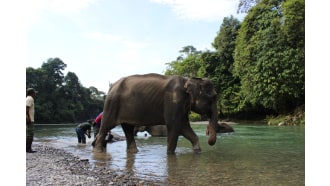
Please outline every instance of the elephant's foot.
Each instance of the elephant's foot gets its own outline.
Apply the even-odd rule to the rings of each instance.
[[[138,151],[138,149],[136,148],[127,148],[127,152],[130,153],[137,153]]]
[[[194,146],[193,144],[193,149],[194,153],[201,153],[201,149],[198,141]]]
[[[99,153],[103,153],[106,152],[106,148],[102,146],[94,146],[93,148],[93,152]]]
[[[197,149],[193,149],[194,153],[196,154],[200,154],[201,152],[201,148]]]
[[[198,146],[194,146],[193,149],[194,153],[201,153],[201,149],[199,145]]]
[[[107,151],[106,150],[105,148],[95,148],[97,147],[93,148],[93,152],[99,153],[103,153]]]
[[[167,150],[167,155],[175,155],[175,151],[171,151]]]
[[[101,141],[97,141],[96,138],[92,143],[93,148],[93,152],[101,153],[106,152],[106,148],[107,142],[104,140],[100,142]]]

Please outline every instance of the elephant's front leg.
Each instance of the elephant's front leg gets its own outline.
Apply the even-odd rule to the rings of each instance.
[[[167,154],[175,154],[175,150],[177,146],[177,142],[179,135],[178,131],[173,129],[174,130],[169,129],[169,126],[168,129],[167,144]]]
[[[183,136],[189,140],[192,144],[193,150],[195,153],[200,153],[201,151],[201,150],[198,137],[197,136],[193,130],[192,129],[189,123],[189,121],[186,126],[183,128],[182,132]]]
[[[134,137],[134,126],[126,124],[121,124],[122,127],[126,137],[127,147],[127,152],[134,153],[138,152],[138,151]]]
[[[106,134],[105,130],[100,130],[96,137],[92,143],[93,148],[93,152],[99,152],[97,153],[104,152],[106,151],[106,146],[107,144],[105,140]]]

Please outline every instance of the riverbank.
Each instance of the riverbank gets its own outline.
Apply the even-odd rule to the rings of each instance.
[[[157,185],[167,185],[163,183],[156,183],[152,181],[144,180],[135,177],[129,173],[125,172],[120,173],[105,167],[91,167],[90,163],[85,159],[81,159],[61,149],[59,149],[49,146],[37,144],[33,144],[33,149],[37,151],[36,153],[26,153],[26,186],[33,185],[77,185],[92,186],[99,185],[97,186],[106,185],[125,185],[129,186],[134,185],[141,186],[148,185],[152,186]]]
[[[298,126],[305,125],[305,105],[301,105],[303,106],[298,107],[291,113],[285,115],[281,115],[274,117],[275,116],[270,116],[266,118],[267,122],[268,125],[272,125],[285,126],[283,125]]]

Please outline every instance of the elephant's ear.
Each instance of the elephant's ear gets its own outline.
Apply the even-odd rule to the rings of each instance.
[[[217,93],[214,89],[214,86],[213,85],[208,79],[204,78],[202,82],[201,89],[201,90],[206,96],[211,98],[217,95]]]
[[[200,92],[200,86],[198,82],[196,81],[191,80],[193,79],[188,79],[185,84],[184,87],[185,91],[190,95],[191,99],[191,103],[195,103],[196,99],[196,98]]]

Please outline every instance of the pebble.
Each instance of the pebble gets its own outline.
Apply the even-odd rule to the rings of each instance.
[[[37,151],[36,153],[26,153],[26,186],[43,185],[55,186],[60,185],[66,186],[67,185],[87,186],[104,185],[147,186],[168,185],[164,183],[141,179],[133,176],[132,174],[123,172],[119,173],[106,167],[96,167],[92,171],[88,159],[81,159],[67,152],[62,149],[58,149],[53,147],[39,144],[33,144],[33,149]]]

